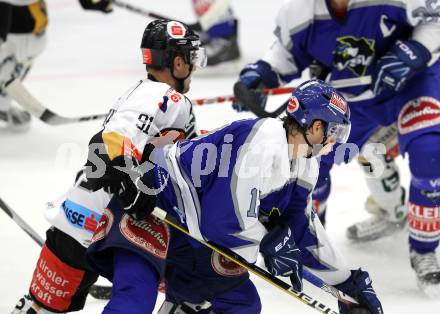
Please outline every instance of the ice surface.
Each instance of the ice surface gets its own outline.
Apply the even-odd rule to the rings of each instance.
[[[50,22],[48,32],[49,40],[47,48],[37,60],[25,84],[35,96],[57,113],[68,116],[106,112],[111,104],[127,89],[145,75],[140,52],[138,48],[143,30],[149,19],[116,7],[111,15],[83,11],[76,0],[48,0]],[[72,183],[76,172],[85,160],[87,141],[99,128],[99,122],[53,127],[34,120],[31,131],[23,134],[0,133],[0,196],[42,235],[49,225],[43,218],[44,203],[62,194]],[[333,194],[329,202],[328,233],[352,267],[361,266],[369,271],[373,279],[375,289],[380,296],[386,313],[438,313],[440,301],[429,299],[418,290],[409,262],[406,232],[371,243],[357,245],[349,242],[343,235],[347,226],[367,216],[361,207],[368,191],[358,166],[354,163],[347,166],[334,167],[333,176]],[[7,216],[0,212],[0,313],[9,313],[16,301],[27,291],[39,250],[38,246]],[[275,14],[283,0],[262,1],[233,0],[232,5],[240,19],[240,42],[243,55],[243,63],[255,61],[271,43]],[[259,279],[255,279],[263,304],[263,313],[315,313],[311,309]],[[190,98],[230,94],[236,79],[236,75],[198,76],[194,78]],[[236,114],[228,103],[198,107],[196,112],[200,128],[211,129],[233,120],[252,116],[246,113]],[[134,4],[190,22],[195,22],[190,1],[179,0],[143,1],[137,0]],[[89,298],[84,313],[99,313],[106,302]],[[317,289],[305,284],[306,292],[314,295],[336,308],[336,302]],[[403,181],[407,184],[409,179],[406,161],[401,159]],[[277,107],[284,98],[280,97],[271,99],[271,105]]]

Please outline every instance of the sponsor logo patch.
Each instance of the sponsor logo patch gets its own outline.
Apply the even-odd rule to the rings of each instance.
[[[166,258],[169,243],[170,235],[169,229],[167,225],[159,219],[154,217],[150,216],[143,220],[138,221],[126,214],[124,214],[119,225],[121,233],[128,241],[159,258],[164,259]]]
[[[112,211],[110,209],[106,208],[103,213],[101,219],[100,219],[94,234],[93,235],[91,241],[92,243],[100,240],[104,238],[109,232],[113,224],[114,220],[114,215]]]
[[[345,114],[347,110],[347,103],[344,98],[333,92],[330,101],[330,106],[342,113]]]
[[[91,233],[92,233],[96,230],[98,222],[101,218],[100,214],[67,199],[67,200],[63,202],[62,207],[66,218],[70,224],[77,228],[83,229]]]
[[[184,26],[179,22],[176,21],[172,21],[167,24],[167,31],[169,35],[173,38],[178,39],[184,38],[186,34],[186,31]]]
[[[73,296],[77,290],[84,276],[84,271],[72,267],[59,260],[45,245],[42,250],[34,272],[30,287],[30,291],[35,299],[49,309],[64,312],[69,308]]]
[[[440,123],[440,103],[437,99],[430,97],[421,97],[407,103],[402,109],[399,115],[398,120],[398,126],[400,134],[406,134],[417,130],[435,125]]]
[[[287,108],[288,113],[292,113],[297,111],[299,107],[299,103],[298,99],[294,96],[291,96],[288,103]]]
[[[224,257],[218,253],[213,251],[212,255],[211,260],[212,269],[213,268],[215,272],[223,276],[230,277],[240,276],[246,273],[247,271],[246,269]]]
[[[415,230],[429,233],[432,232],[436,232],[440,231],[440,206],[434,207],[426,207],[417,205],[413,203],[409,202],[409,208],[410,210],[408,216],[408,221],[410,228]]]
[[[143,64],[152,64],[153,60],[152,59],[152,54],[150,49],[145,48],[141,48],[143,60]]]

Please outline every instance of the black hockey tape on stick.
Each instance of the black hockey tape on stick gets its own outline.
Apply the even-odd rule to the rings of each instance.
[[[40,247],[43,247],[45,240],[31,227],[27,223],[8,205],[0,198],[0,207],[14,222],[34,240]],[[94,285],[90,289],[88,293],[97,299],[110,299],[112,287],[108,286]]]
[[[171,226],[201,243],[217,253],[241,266],[267,282],[299,300],[303,303],[322,313],[331,314],[337,314],[338,312],[333,310],[328,306],[303,292],[297,292],[287,283],[280,279],[274,276],[270,273],[254,264],[249,263],[239,255],[228,249],[220,246],[213,243],[194,238],[185,227],[184,227],[174,218],[169,215],[162,209],[156,206],[152,213],[154,216],[164,221]],[[356,300],[324,282],[313,274],[304,269],[305,278],[311,283],[319,288],[335,297],[348,306],[352,306],[358,304]]]
[[[276,117],[283,112],[287,105],[287,101],[282,104],[279,108],[272,112],[268,112],[259,105],[257,103],[254,93],[249,89],[241,82],[236,82],[233,88],[234,94],[238,101],[242,103],[252,112],[258,117],[262,118],[271,117]]]
[[[7,94],[13,98],[19,104],[25,109],[30,112],[33,116],[46,123],[50,125],[61,125],[73,123],[82,122],[100,119],[104,119],[108,114],[99,114],[77,117],[64,117],[57,114],[52,111],[45,106],[36,99],[22,84],[20,80],[16,79],[6,86],[6,90]]]
[[[123,2],[118,0],[114,0],[112,4],[118,7],[123,8],[134,13],[147,17],[155,19],[164,19],[169,20],[180,21],[179,20],[169,17],[150,11],[148,11],[140,7],[135,6],[131,4]],[[195,31],[202,31],[202,27],[200,23],[198,21],[197,23],[191,24],[187,24],[189,28],[190,28]]]

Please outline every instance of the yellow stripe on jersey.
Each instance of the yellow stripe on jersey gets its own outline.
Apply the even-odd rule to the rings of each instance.
[[[104,143],[110,160],[112,160],[119,156],[131,156],[135,158],[140,161],[142,157],[142,153],[138,150],[130,139],[117,132],[109,132],[107,133],[102,133],[103,143]]]
[[[32,31],[33,33],[38,34],[44,31],[45,30],[48,23],[47,8],[45,2],[42,0],[39,1],[34,3],[28,6],[29,11],[33,18],[35,23],[34,25],[34,29]]]

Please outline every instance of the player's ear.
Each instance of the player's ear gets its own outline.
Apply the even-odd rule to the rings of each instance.
[[[173,63],[174,69],[179,70],[183,67],[185,63],[182,57],[180,56],[176,56],[173,61]]]
[[[323,125],[322,121],[318,120],[316,120],[311,124],[313,125],[309,128],[309,132],[312,134],[315,134],[320,131],[323,127]]]

